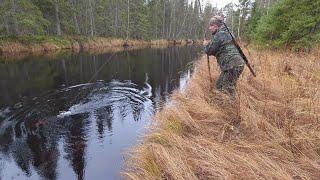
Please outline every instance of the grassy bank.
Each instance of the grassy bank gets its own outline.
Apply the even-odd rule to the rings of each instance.
[[[93,37],[70,37],[72,36],[64,37],[36,36],[31,37],[27,36],[25,37],[0,37],[0,55],[5,56],[18,56],[21,54],[41,54],[50,53],[62,50],[70,50],[76,52],[82,50],[87,51],[101,49],[117,49],[121,48],[125,45],[130,46],[140,47],[151,46],[157,46],[180,45],[184,45],[188,43],[192,43],[191,41],[183,40],[152,40],[148,41],[142,40],[128,40],[111,38]]]
[[[127,160],[128,166],[123,173],[124,177],[128,179],[320,179],[320,66],[319,61],[320,51],[304,54],[294,54],[288,51],[252,51],[247,53],[255,66],[258,77],[252,77],[247,68],[239,80],[238,89],[238,99],[232,103],[225,96],[223,104],[220,100],[222,96],[217,92],[210,89],[206,57],[202,57],[196,66],[196,71],[191,80],[187,89],[183,92],[175,92],[172,97],[172,102],[156,115],[156,120],[149,133],[140,145],[130,152]],[[211,58],[211,65],[212,76],[215,82],[219,74],[215,59]]]

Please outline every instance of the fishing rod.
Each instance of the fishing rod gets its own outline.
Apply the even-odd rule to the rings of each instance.
[[[209,75],[210,84],[214,83],[213,82],[211,75],[211,71],[210,64],[209,56],[210,55],[206,54],[207,58],[208,69]],[[209,28],[204,28],[206,29],[204,33],[204,40],[206,40],[206,34],[208,30],[207,29]]]
[[[208,70],[209,74],[209,78],[211,85],[213,81],[211,76],[211,72],[210,63],[209,56],[210,55],[206,54],[207,58]],[[204,34],[204,40],[206,40],[206,37],[207,29]]]
[[[208,70],[210,83],[211,85],[213,81],[211,76],[211,72],[210,63],[209,56],[207,53],[207,58]],[[208,30],[208,28],[205,28],[203,36],[203,39],[206,40],[206,34]],[[202,14],[202,10],[200,0],[198,0],[199,10],[200,8],[200,14]],[[202,19],[203,23],[205,23],[204,20],[203,16]]]

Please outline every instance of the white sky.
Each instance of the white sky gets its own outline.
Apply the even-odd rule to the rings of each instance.
[[[203,0],[201,1],[206,3],[205,4],[208,2],[209,2],[215,6],[217,5],[218,8],[222,8],[223,7],[229,3],[230,3],[232,2],[237,4],[238,2],[238,0]]]

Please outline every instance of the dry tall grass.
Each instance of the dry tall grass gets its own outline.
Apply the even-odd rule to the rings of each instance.
[[[205,56],[196,64],[196,71],[186,91],[173,93],[172,102],[156,115],[156,121],[150,132],[139,146],[134,149],[127,160],[128,166],[123,174],[126,179],[272,179],[320,179],[320,70],[319,51],[308,54],[296,54],[286,51],[263,51],[246,52],[254,62],[258,77],[254,78],[246,68],[238,83],[238,100],[234,102],[225,99],[224,103],[220,103],[221,95],[210,88],[206,58]],[[215,81],[218,76],[219,72],[213,57],[211,63],[212,76]]]

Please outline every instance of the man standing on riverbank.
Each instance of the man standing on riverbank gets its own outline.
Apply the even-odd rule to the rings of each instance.
[[[210,56],[212,55],[216,57],[218,63],[221,70],[221,73],[216,83],[216,89],[233,97],[237,96],[236,95],[236,84],[238,79],[244,68],[245,63],[233,41],[231,36],[224,25],[222,16],[215,16],[210,19],[209,25],[209,29],[212,33],[213,37],[211,41],[204,40],[203,44],[205,46],[204,50],[207,55]]]

